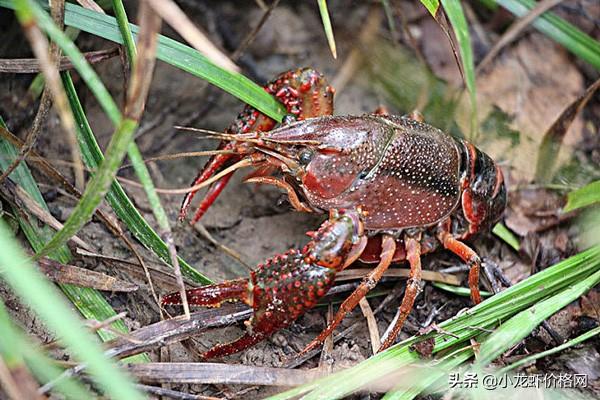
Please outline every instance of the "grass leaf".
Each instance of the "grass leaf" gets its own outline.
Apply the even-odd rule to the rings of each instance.
[[[440,5],[438,0],[420,0],[420,1],[427,9],[434,18],[437,14]]]
[[[160,35],[157,51],[157,58],[174,66],[201,78],[217,86],[246,103],[251,105],[272,118],[280,122],[286,113],[282,105],[262,88],[241,74],[229,72],[215,65],[204,56],[194,49],[164,36]],[[70,26],[117,43],[123,44],[123,40],[115,18],[86,9],[68,2],[65,6],[65,25]],[[0,7],[14,8],[13,0],[0,0]],[[138,27],[130,23],[132,34],[137,37]]]
[[[3,221],[0,224],[0,263],[2,267],[0,273],[16,294],[20,296],[41,318],[50,329],[54,330],[77,359],[87,364],[88,370],[111,398],[118,399],[143,399],[143,397],[113,362],[106,358],[100,345],[94,341],[92,334],[84,329],[80,320],[73,313],[70,307],[56,290],[31,264],[14,239]]]
[[[411,349],[414,344],[434,338],[433,354],[456,351],[469,344],[469,340],[480,335],[482,330],[474,328],[491,329],[503,321],[553,295],[581,282],[592,275],[600,273],[600,247],[596,246],[576,255],[542,271],[495,295],[469,310],[440,324],[440,328],[457,337],[434,333],[411,337],[385,351],[374,356],[353,367],[271,397],[269,399],[290,399],[304,394],[303,399],[325,398],[330,399],[343,397],[385,378],[420,360],[420,356]],[[555,309],[556,312],[561,308],[559,303]]]
[[[504,224],[500,222],[495,225],[492,231],[494,234],[503,240],[511,247],[516,251],[520,251],[520,244],[519,240]]]
[[[524,338],[534,329],[545,320],[558,311],[587,292],[593,287],[600,283],[600,269],[593,274],[563,291],[549,298],[544,300],[521,312],[504,323],[497,329],[480,345],[479,356],[477,363],[482,367],[491,362],[509,348],[515,345]]]
[[[136,58],[136,49],[134,39],[130,29],[129,24],[128,18],[122,1],[118,0],[112,0],[112,6],[118,25],[119,29],[121,33],[124,45],[130,63],[133,63]]]
[[[478,132],[477,107],[477,101],[475,79],[475,70],[471,43],[468,25],[461,5],[459,0],[440,0],[450,21],[458,42],[463,67],[465,82],[469,93],[471,104],[471,129],[469,139],[474,142]]]
[[[600,181],[595,181],[579,189],[569,192],[567,199],[567,203],[564,208],[565,213],[573,210],[591,205],[600,202]]]
[[[547,12],[535,20],[532,24],[535,28],[557,42],[561,44],[570,51],[596,68],[600,71],[600,43],[589,36],[570,23],[559,17],[555,13]],[[526,15],[537,3],[532,0],[493,0],[498,4],[505,8],[518,17]]]
[[[118,182],[113,181],[107,194],[106,199],[119,219],[124,223],[132,234],[146,247],[151,250],[163,261],[170,264],[170,258],[167,246],[158,235],[141,215]],[[78,130],[78,135],[84,162],[89,169],[96,169],[102,162],[104,157],[88,122],[69,73],[63,71],[62,76],[66,92],[77,122]],[[202,275],[181,258],[178,258],[183,274],[194,281],[203,284],[211,283],[210,279]]]
[[[318,5],[324,29],[329,46],[334,59],[337,59],[337,52],[335,40],[332,27],[328,9],[326,0],[317,0]]]

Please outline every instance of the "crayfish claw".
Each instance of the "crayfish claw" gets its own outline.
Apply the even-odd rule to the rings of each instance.
[[[237,279],[235,280],[227,281],[220,284],[207,285],[192,289],[186,290],[186,295],[189,305],[209,307],[218,307],[225,301],[235,301],[239,300],[251,306],[251,294],[249,291],[249,279]],[[163,296],[161,300],[161,305],[182,305],[182,300],[179,292],[175,292],[170,294]]]
[[[337,272],[343,268],[356,245],[363,242],[356,237],[364,235],[363,215],[360,211],[346,210],[331,215],[312,236],[312,240],[301,250],[292,249],[283,254],[271,258],[251,272],[249,279],[238,279],[214,285],[208,285],[186,291],[189,304],[212,307],[220,305],[223,301],[240,300],[252,306],[254,314],[246,324],[248,332],[237,340],[231,343],[216,346],[203,354],[205,359],[225,356],[242,350],[262,340],[273,333],[288,326],[308,310],[314,307],[327,292],[333,283]],[[181,304],[181,298],[177,292],[163,297],[162,305]]]
[[[333,99],[334,91],[321,74],[310,68],[302,68],[284,72],[264,86],[265,90],[276,98],[286,108],[287,114],[283,121],[284,125],[299,120],[326,115],[331,115],[333,111]],[[254,108],[247,105],[225,132],[232,137],[252,132],[265,132],[274,128],[277,122]],[[219,146],[219,150],[228,150],[233,153],[213,155],[194,180],[192,186],[201,184],[230,165],[240,160],[242,156],[236,151],[235,140],[230,142],[222,141]],[[213,184],[201,202],[191,222],[192,226],[200,220],[226,186],[233,174],[232,172]],[[198,191],[194,190],[187,193],[182,202],[179,214],[179,220],[184,221],[193,198]],[[311,211],[306,207],[299,207],[303,211]]]
[[[220,344],[216,345],[201,355],[201,358],[205,360],[222,357],[239,352],[263,340],[266,336],[248,333],[247,333],[238,339],[232,342],[224,344]]]

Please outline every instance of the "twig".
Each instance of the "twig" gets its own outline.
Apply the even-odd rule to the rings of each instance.
[[[333,339],[333,335],[329,335],[323,342],[321,356],[320,354],[319,366],[318,368],[323,371],[328,373],[332,372],[333,365],[331,355],[334,346]],[[331,302],[329,302],[327,310],[327,316],[326,321],[328,327],[332,321],[334,316],[333,311],[333,306]]]
[[[250,271],[254,270],[254,268],[245,262],[240,254],[234,250],[222,244],[216,240],[204,226],[200,222],[193,225],[195,230],[199,233],[207,240],[216,247],[222,251],[226,254],[234,259],[241,264]]]
[[[194,395],[170,389],[163,388],[149,385],[137,384],[136,387],[141,390],[161,397],[166,397],[178,400],[220,400],[219,398],[199,395]]]
[[[35,23],[30,23],[23,26],[24,32],[32,48],[34,54],[40,63],[40,67],[52,96],[55,106],[59,115],[62,126],[67,136],[67,140],[70,146],[71,155],[76,166],[74,170],[76,186],[81,190],[85,185],[83,165],[76,136],[75,120],[69,106],[68,100],[63,86],[62,85],[57,65],[58,65],[59,52],[58,48],[54,48],[54,54],[49,54],[49,45],[46,37]],[[61,28],[63,24],[64,10],[64,0],[59,0],[51,3],[51,11],[54,22]]]
[[[64,225],[57,220],[45,209],[40,206],[26,191],[9,179],[0,186],[0,195],[8,201],[27,210],[42,222],[57,230],[61,230]],[[92,250],[92,247],[77,236],[75,235],[69,239],[79,246],[88,250]]]
[[[26,58],[24,59],[0,59],[0,73],[7,73],[28,74],[40,72],[40,64],[38,60],[34,58]],[[116,47],[111,48],[111,49],[87,52],[83,54],[88,63],[93,65],[111,58],[118,55],[118,48]],[[72,70],[74,67],[69,58],[65,56],[61,56],[57,65],[59,71]]]
[[[492,49],[488,52],[484,58],[475,69],[475,74],[479,74],[497,55],[504,47],[513,42],[522,31],[539,16],[550,9],[562,2],[562,0],[543,0],[536,4],[534,8],[522,18],[513,24],[511,26],[494,45]]]
[[[379,332],[373,311],[370,306],[367,299],[363,297],[359,302],[360,307],[363,314],[366,319],[370,338],[372,351],[375,355],[381,344]]]
[[[257,24],[253,29],[246,37],[230,57],[232,61],[236,62],[247,48],[252,42],[256,37],[260,30],[264,25],[272,13],[274,9],[279,5],[280,0],[274,0],[268,7],[264,12],[261,18]]]
[[[206,35],[200,31],[180,8],[176,3],[171,0],[145,0],[172,28],[197,50],[206,56],[216,64],[230,71],[239,72],[239,67],[236,65],[214,45]]]
[[[128,372],[137,377],[141,382],[150,383],[223,384],[263,385],[276,386],[295,386],[312,381],[324,375],[320,370],[292,370],[285,368],[262,367],[246,365],[215,363],[139,363],[128,365]]]
[[[104,10],[93,0],[77,0],[77,1],[82,7],[102,14],[106,14]]]

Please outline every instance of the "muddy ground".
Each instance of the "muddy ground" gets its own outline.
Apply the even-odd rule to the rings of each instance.
[[[395,1],[397,31],[391,34],[377,4],[345,1],[329,1],[340,59],[331,59],[315,2],[282,2],[239,61],[244,74],[261,83],[286,69],[312,65],[340,86],[336,95],[336,114],[362,114],[384,104],[392,113],[403,114],[426,105],[425,119],[454,132],[466,131],[467,101],[450,101],[449,87],[459,85],[461,79],[446,37],[421,6]],[[545,128],[597,77],[597,72],[536,31],[527,30],[517,42],[502,52],[478,78],[480,120],[487,122],[479,145],[501,163],[511,189],[506,225],[522,238],[523,248],[519,255],[491,234],[485,234],[473,244],[481,255],[496,261],[513,284],[579,250],[579,227],[568,223],[558,223],[555,215],[564,201],[560,194],[526,186],[533,174],[533,160]],[[305,232],[316,228],[324,216],[294,213],[280,191],[270,187],[242,184],[238,175],[201,222],[216,241],[238,252],[247,264],[254,265],[272,255],[306,243]],[[198,139],[172,129],[176,124],[222,131],[242,108],[241,102],[196,78],[159,61],[144,117],[136,140],[145,157],[186,151],[214,149],[215,141]],[[226,52],[232,53],[258,21],[263,12],[252,2],[185,1],[180,3],[188,15]],[[178,253],[210,279],[218,281],[247,275],[246,267],[208,241],[194,228],[176,222],[180,196],[162,197],[173,224]],[[224,362],[278,367],[284,358],[302,349],[324,326],[326,308],[320,308],[299,319],[295,324],[245,352],[225,358]],[[160,320],[142,273],[115,268],[92,258],[79,258],[76,264],[140,284],[138,292],[127,294],[105,294],[117,311],[127,311],[127,324],[134,329]],[[575,170],[598,174],[599,151],[600,101],[596,97],[571,127],[561,159],[576,159]],[[445,292],[426,282],[400,338],[412,335],[427,324],[442,321],[471,305],[469,299]],[[31,75],[3,75],[0,81],[0,111],[12,131],[23,137],[38,105],[25,95]],[[528,371],[589,373],[592,393],[600,394],[600,343],[597,339],[573,350],[541,360]],[[342,328],[358,323],[361,327],[336,344],[325,365],[337,369],[350,366],[372,355],[365,318],[358,307],[342,324]],[[550,325],[565,338],[580,334],[583,324],[598,325],[597,291],[551,319]],[[506,12],[490,13],[476,6],[471,17],[476,62],[482,58],[511,18]],[[206,160],[189,158],[154,163],[150,166],[157,187],[185,188]],[[72,171],[58,160],[69,160],[69,150],[53,112],[35,149],[70,177]],[[599,39],[600,8],[591,1],[565,1],[557,11],[588,33]],[[97,221],[89,223],[80,236],[94,245],[99,253],[131,259],[130,251]],[[80,80],[75,81],[94,133],[104,147],[113,131],[111,125]],[[1,10],[0,19],[6,28],[0,50],[3,58],[30,56],[20,31],[7,11]],[[64,222],[73,208],[73,201],[46,184],[43,176],[36,176],[54,217]],[[123,69],[117,57],[95,67],[117,100],[123,97]],[[193,345],[200,351],[216,343],[236,339],[243,331],[242,324],[202,335]],[[16,318],[43,341],[51,338],[30,314],[23,312],[8,292],[1,290]],[[544,332],[533,335],[509,356],[540,351],[555,345]],[[423,268],[436,270],[460,265],[460,260],[443,252],[424,257]],[[184,391],[221,397],[238,394],[243,387],[205,386],[182,387]],[[393,318],[400,301],[400,294],[377,315],[379,331],[383,332]],[[191,361],[196,358],[190,350],[176,344],[163,353],[163,360]],[[125,188],[148,221],[154,222],[143,192],[125,184]],[[114,45],[83,34],[77,42],[82,50],[97,50]],[[399,281],[387,280],[379,286],[385,293],[369,300],[373,310]],[[281,389],[257,388],[242,394],[246,398],[259,398]],[[590,178],[565,171],[565,183],[575,185]],[[419,56],[433,69],[434,80],[418,62]],[[318,357],[303,364],[303,368],[318,366]],[[164,35],[179,38],[169,27],[163,27]],[[122,170],[120,176],[136,179],[131,170]],[[172,290],[173,286],[158,286],[159,295]],[[341,73],[343,65],[353,67],[349,76]],[[146,259],[156,262],[150,253],[140,248]],[[453,122],[447,111],[455,111],[457,123]],[[408,32],[402,29],[402,21],[408,22]],[[375,33],[364,33],[373,24]],[[355,61],[348,61],[353,50]]]

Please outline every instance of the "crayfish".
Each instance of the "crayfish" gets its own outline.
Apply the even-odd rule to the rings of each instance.
[[[265,86],[265,90],[281,101],[290,117],[276,129],[276,122],[248,105],[226,132],[220,135],[223,153],[213,156],[193,182],[193,187],[210,186],[192,221],[197,222],[213,203],[237,169],[248,166],[257,168],[245,181],[273,185],[285,191],[292,207],[301,212],[329,213],[329,217],[317,231],[308,233],[312,240],[301,250],[292,249],[259,265],[250,277],[188,290],[188,299],[191,305],[215,306],[227,300],[240,300],[251,306],[254,312],[245,335],[232,343],[218,345],[204,353],[205,358],[221,357],[245,349],[276,331],[289,325],[325,295],[335,279],[336,273],[357,261],[376,264],[351,295],[343,302],[333,320],[301,353],[307,352],[321,343],[377,283],[391,264],[406,260],[410,266],[410,274],[396,322],[379,351],[393,344],[411,310],[420,289],[421,273],[420,256],[440,248],[448,249],[470,266],[468,281],[474,304],[481,302],[479,287],[480,256],[463,242],[477,233],[488,230],[501,218],[507,199],[502,171],[490,157],[466,141],[451,136],[416,119],[375,113],[361,116],[332,116],[334,91],[318,72],[307,68],[286,72]],[[196,191],[192,190],[183,200],[179,218],[184,218]],[[163,298],[163,304],[181,304],[181,299],[177,292]]]

